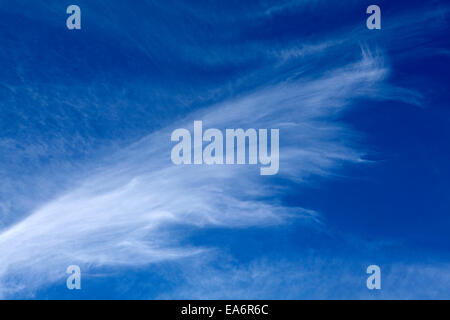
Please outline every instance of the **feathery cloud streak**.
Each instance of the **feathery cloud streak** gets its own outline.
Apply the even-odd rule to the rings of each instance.
[[[320,218],[314,212],[301,208],[290,207],[268,199],[276,193],[276,183],[257,176],[255,168],[230,166],[199,167],[187,166],[175,167],[170,162],[170,127],[150,135],[114,156],[77,188],[39,208],[22,221],[5,230],[0,236],[0,269],[1,291],[5,294],[23,287],[36,288],[64,277],[64,269],[71,264],[79,264],[84,266],[137,265],[201,254],[205,249],[185,246],[179,233],[167,231],[169,227],[178,228],[189,225],[198,228],[217,226],[236,228],[277,224],[295,217],[305,218],[306,223],[316,223]],[[362,60],[312,80],[281,83],[273,87],[261,89],[244,97],[212,106],[189,116],[173,127],[189,126],[194,119],[202,119],[205,126],[220,128],[235,127],[280,128],[281,136],[280,159],[280,176],[298,182],[313,174],[326,175],[331,173],[335,164],[344,161],[361,162],[361,153],[352,147],[351,133],[343,125],[333,120],[336,114],[351,105],[353,99],[374,94],[383,86],[387,72],[380,58],[365,54]]]

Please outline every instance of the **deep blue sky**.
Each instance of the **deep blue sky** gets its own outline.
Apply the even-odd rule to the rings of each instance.
[[[68,30],[65,25],[67,3],[59,1],[35,2],[16,0],[3,3],[0,9],[0,268],[0,298],[76,299],[81,298],[265,298],[269,299],[450,298],[450,90],[449,4],[444,1],[203,1],[141,1],[135,3],[76,0],[82,11],[82,30]],[[280,129],[280,175],[266,179],[252,171],[215,176],[221,170],[214,167],[194,172],[174,171],[170,158],[170,129],[185,121],[202,120],[229,128],[249,126],[265,128],[292,121],[296,129]],[[65,286],[65,267],[79,263],[84,278],[82,291],[68,291]],[[382,268],[382,291],[367,291],[365,268],[372,263]],[[367,30],[365,8],[373,3],[382,7],[382,30]],[[106,202],[97,196],[110,189]],[[268,112],[269,120],[257,116]]]

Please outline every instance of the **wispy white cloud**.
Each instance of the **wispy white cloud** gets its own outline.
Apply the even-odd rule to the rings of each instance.
[[[158,299],[311,299],[439,299],[445,299],[449,297],[448,289],[450,285],[450,265],[443,263],[404,263],[392,261],[387,265],[381,264],[381,290],[368,290],[366,286],[367,275],[366,268],[373,263],[357,259],[345,259],[340,255],[328,256],[318,252],[311,252],[303,256],[287,259],[258,259],[245,264],[235,264],[221,256],[221,266],[215,266],[208,262],[188,261],[191,263],[181,265],[174,263],[174,271],[181,275],[174,290],[159,295]]]
[[[323,175],[331,174],[335,165],[343,161],[360,162],[362,152],[353,148],[352,133],[341,123],[334,121],[336,114],[350,106],[354,98],[372,96],[385,86],[384,82],[387,72],[380,57],[374,57],[366,54],[361,61],[333,71],[314,79],[300,80],[263,88],[246,96],[206,108],[167,128],[153,134],[99,164],[99,169],[89,174],[87,179],[72,190],[40,207],[22,221],[3,231],[0,236],[0,293],[8,294],[25,287],[32,290],[61,279],[67,266],[71,264],[79,264],[86,267],[126,265],[132,266],[202,254],[206,248],[196,248],[183,243],[179,227],[186,226],[204,228],[215,226],[238,228],[279,224],[294,218],[305,218],[305,223],[314,224],[321,220],[317,213],[301,208],[290,207],[266,199],[277,193],[277,187],[257,173],[257,168],[246,166],[173,166],[170,160],[170,133],[173,128],[191,126],[193,120],[203,120],[205,127],[226,128],[280,128],[281,135],[280,164],[280,176],[297,181],[305,180],[310,174]]]

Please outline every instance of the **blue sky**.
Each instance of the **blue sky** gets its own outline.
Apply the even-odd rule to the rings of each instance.
[[[444,1],[278,1],[140,1],[134,4],[117,1],[38,2],[12,0],[0,6],[0,128],[0,298],[21,299],[379,299],[448,299],[450,294],[450,147],[449,71],[450,45],[448,38],[450,6]],[[262,177],[254,166],[174,166],[170,159],[170,133],[176,128],[192,126],[193,120],[202,120],[206,128],[280,128],[280,174]],[[367,290],[365,268],[373,263],[382,267],[382,291]],[[66,267],[75,264],[82,269],[82,291],[66,289]],[[66,29],[66,7],[76,3],[82,11],[82,30]],[[366,29],[366,8],[373,3],[381,6],[382,30]]]

